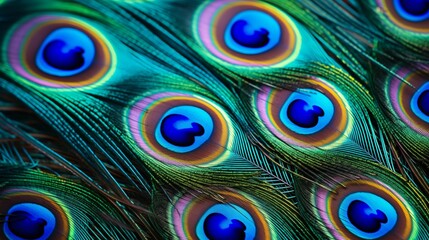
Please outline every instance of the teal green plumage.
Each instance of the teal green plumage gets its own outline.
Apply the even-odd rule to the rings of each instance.
[[[44,207],[49,208],[55,216],[54,229],[45,233],[60,239],[67,239],[67,237],[77,239],[84,239],[90,236],[101,238],[136,238],[137,235],[126,225],[131,224],[121,214],[121,210],[117,209],[114,203],[101,195],[95,193],[89,189],[81,186],[77,183],[69,179],[61,178],[50,173],[45,173],[40,171],[28,169],[28,167],[13,165],[9,165],[2,163],[1,180],[2,184],[2,211],[1,218],[3,223],[14,222],[14,211],[2,212],[8,210],[7,207],[12,205],[19,209],[22,200]],[[11,234],[3,228],[2,234],[2,238],[9,238],[13,239],[13,229]],[[47,226],[53,224],[48,217]],[[52,211],[54,207],[56,211]]]
[[[51,1],[38,0],[30,4],[20,1],[4,1],[0,6],[0,36],[2,52],[0,71],[0,201],[11,199],[11,203],[0,208],[0,238],[19,239],[56,239],[56,233],[67,239],[426,239],[429,235],[428,195],[429,105],[427,26],[421,11],[399,1],[273,1],[198,1],[168,0],[142,1],[133,0]]]

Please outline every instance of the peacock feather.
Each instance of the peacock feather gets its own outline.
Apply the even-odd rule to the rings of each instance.
[[[312,0],[227,0],[205,1],[165,0],[31,0],[0,1],[0,239],[208,239],[212,240],[291,239],[429,239],[429,92],[428,75],[429,3],[425,0],[318,1]]]

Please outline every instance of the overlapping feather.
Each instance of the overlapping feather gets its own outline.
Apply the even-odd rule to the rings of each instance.
[[[107,236],[114,239],[164,238],[195,239],[251,239],[400,238],[423,239],[428,237],[428,220],[427,137],[427,124],[424,117],[427,50],[425,33],[415,33],[402,29],[376,6],[376,2],[256,1],[191,1],[170,0],[148,1],[38,1],[21,8],[15,7],[26,1],[7,2],[0,5],[2,50],[0,90],[0,135],[2,180],[1,191],[18,188],[25,193],[45,200],[46,191],[57,200],[63,197],[61,191],[74,191],[65,207],[72,210],[83,194],[88,205],[104,207],[101,216],[87,208],[78,213],[77,222],[87,218],[98,225],[91,228],[85,223],[76,232],[73,228],[52,230],[67,232],[70,239]],[[407,109],[394,107],[410,104],[414,98],[424,102],[410,119]],[[16,225],[3,222],[3,235],[22,234],[19,230],[21,218]],[[68,54],[83,51],[87,55],[68,55],[55,47],[62,42],[70,46]],[[376,213],[358,216],[367,220],[363,224],[355,215],[368,208]],[[397,85],[411,88],[407,92],[395,94]],[[13,207],[0,212],[10,218]],[[63,186],[52,190],[49,180]],[[51,206],[44,201],[39,205],[49,211]],[[409,75],[397,72],[403,65]],[[263,38],[263,30],[270,32],[270,38]],[[408,76],[419,71],[417,80]],[[251,30],[242,26],[251,22]],[[396,61],[406,62],[396,68]],[[252,30],[255,38],[247,39]]]

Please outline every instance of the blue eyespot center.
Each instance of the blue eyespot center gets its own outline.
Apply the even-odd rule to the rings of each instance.
[[[296,133],[305,135],[317,133],[325,128],[331,121],[334,117],[335,113],[335,109],[333,103],[327,96],[320,92],[313,89],[299,89],[292,93],[287,99],[280,110],[279,115],[280,120],[287,128]]]
[[[37,67],[42,71],[53,76],[64,77],[72,76],[81,72],[89,68],[95,59],[95,46],[92,40],[83,32],[74,28],[64,27],[55,30],[48,35],[40,46],[35,59]]]
[[[209,140],[214,131],[214,122],[209,113],[199,107],[191,106],[178,106],[170,109],[162,116],[155,130],[155,138],[160,145],[169,150],[178,153],[185,153],[193,151],[197,149]]]
[[[53,232],[55,228],[55,217],[51,211],[44,207],[40,205],[32,203],[22,203],[15,205],[9,209],[6,219],[5,218],[6,223],[4,226],[4,231],[5,235],[12,239],[47,239]]]
[[[417,103],[417,104],[419,108],[422,112],[423,113],[427,116],[429,116],[429,90],[426,90],[422,92],[418,98]]]
[[[305,128],[309,128],[314,127],[318,124],[319,118],[320,116],[324,116],[324,112],[323,109],[316,105],[309,106],[309,104],[305,101],[301,99],[297,99],[297,100],[292,101],[287,110],[287,115],[290,120],[295,124],[301,127]]]
[[[205,131],[202,125],[195,122],[191,122],[190,125],[191,126],[182,124],[180,123],[187,122],[191,119],[183,115],[179,114],[172,114],[167,116],[162,120],[161,127],[161,133],[165,140],[172,144],[177,146],[186,147],[190,146],[195,143],[195,137],[203,135]]]
[[[46,45],[43,51],[43,58],[46,62],[46,63],[55,68],[62,70],[75,70],[83,66],[84,62],[83,54],[85,50],[80,47],[75,47],[67,51],[63,51],[67,44],[67,43],[62,40],[53,40]]]
[[[44,235],[44,229],[47,224],[46,220],[42,218],[38,218],[37,216],[33,216],[31,213],[24,211],[13,211],[9,217],[8,222],[8,226],[11,232],[17,236],[22,238],[33,239],[39,238]]]
[[[418,16],[422,15],[428,12],[429,8],[429,1],[427,0],[399,0],[401,6],[407,13]]]
[[[350,204],[347,211],[347,214],[350,220],[350,222],[360,230],[365,232],[372,233],[376,232],[381,229],[381,225],[387,223],[387,217],[384,212],[383,212],[378,209],[374,211],[368,204],[362,201],[358,200],[353,200]]]
[[[277,20],[270,15],[262,11],[254,10],[247,10],[239,13],[234,17],[231,20],[227,26],[224,37],[225,43],[229,49],[241,54],[252,55],[264,53],[274,48],[280,43],[282,30],[280,25]]]
[[[215,240],[231,239],[240,240],[244,240],[246,235],[245,234],[246,226],[240,221],[236,219],[229,219],[224,215],[220,213],[212,213],[207,216],[204,222],[204,231],[209,240]]]
[[[418,22],[425,21],[429,19],[429,0],[394,0],[393,4],[396,11],[401,17],[408,21],[414,22]]]
[[[231,32],[232,37],[234,41],[243,46],[251,48],[259,48],[264,46],[268,44],[269,42],[269,36],[268,38],[269,32],[264,28],[260,28],[259,30],[255,30],[250,34],[249,34],[245,31],[248,24],[249,23],[245,20],[238,20],[232,25]]]
[[[429,123],[429,82],[428,82],[424,84],[414,93],[414,94],[411,99],[410,106],[413,113],[422,120],[426,122],[427,123]]]
[[[393,205],[383,198],[375,194],[368,192],[355,192],[344,198],[340,205],[338,214],[340,220],[346,229],[359,238],[368,239],[376,239],[384,236],[391,232],[395,227],[398,220],[398,215]]]
[[[256,238],[257,231],[255,222],[250,214],[243,208],[234,204],[219,204],[214,205],[205,211],[205,212],[200,218],[196,226],[196,232],[198,239],[222,240],[226,239],[243,240],[252,240]]]

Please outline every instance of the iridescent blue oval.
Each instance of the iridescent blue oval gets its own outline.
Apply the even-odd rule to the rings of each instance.
[[[160,145],[169,150],[178,153],[184,153],[192,151],[198,148],[208,140],[209,140],[214,130],[214,123],[212,117],[203,109],[193,106],[178,106],[168,110],[160,119],[155,131],[155,138]]]
[[[38,49],[35,61],[36,61],[36,66],[44,73],[60,77],[67,77],[75,75],[84,71],[90,67],[93,62],[96,55],[95,46],[93,42],[88,35],[81,31],[70,27],[64,27],[55,30],[48,35]]]
[[[199,239],[206,239],[217,240],[226,239],[249,240],[253,240],[256,235],[256,225],[251,215],[246,210],[239,206],[234,204],[215,204],[204,213],[199,220],[196,226],[196,232]]]
[[[280,42],[282,34],[280,24],[270,15],[262,11],[256,10],[245,10],[233,17],[227,26],[224,37],[225,43],[229,49],[242,54],[251,55],[260,54],[268,51],[272,49]]]
[[[299,89],[292,93],[281,108],[280,113],[280,119],[285,126],[296,133],[305,135],[317,133],[325,128],[333,118],[335,113],[334,105],[328,97],[322,93],[313,89]]]
[[[38,204],[32,203],[22,203],[12,206],[9,210],[5,218],[4,231],[5,235],[10,239],[15,239],[19,240],[24,239],[30,239],[37,240],[48,239],[50,235],[54,232],[56,224],[56,220],[54,214],[48,209]]]
[[[393,3],[395,9],[398,14],[403,18],[408,21],[415,22],[419,22],[424,21],[429,19],[429,1],[425,0],[394,0]]]
[[[387,201],[381,197],[369,192],[357,192],[349,195],[341,202],[339,210],[339,216],[340,220],[348,230],[359,238],[368,239],[374,239],[382,237],[386,235],[395,228],[395,226],[398,220],[398,215],[394,207]]]
[[[413,113],[422,120],[428,123],[429,123],[429,82],[424,84],[414,93],[414,94],[411,99],[410,106]]]

